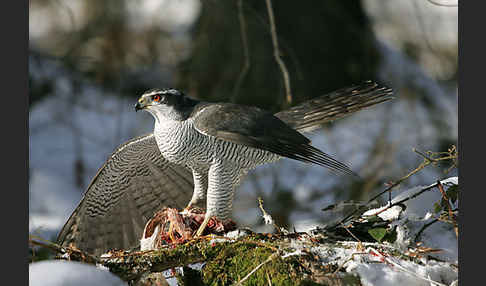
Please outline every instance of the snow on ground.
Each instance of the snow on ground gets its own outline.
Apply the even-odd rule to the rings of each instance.
[[[393,221],[392,225],[397,226],[398,237],[395,243],[397,247],[406,248],[413,244],[415,237],[425,224],[430,223],[437,215],[433,214],[434,203],[439,202],[442,196],[437,187],[425,192],[418,196],[403,203],[407,207],[403,210],[400,206],[395,206],[377,215],[383,219]],[[428,227],[420,236],[420,240],[424,246],[432,248],[441,249],[441,251],[433,255],[434,257],[454,263],[458,263],[458,239],[452,229],[451,225],[443,222],[437,222]],[[395,192],[397,193],[391,201],[392,204],[412,196],[428,186],[417,186],[407,190]],[[385,206],[369,210],[363,214],[363,217],[373,216],[389,206]],[[451,185],[457,185],[458,181],[457,177],[453,177],[440,181],[444,186]]]
[[[420,241],[420,247],[440,249],[440,252],[427,252],[421,253],[414,240],[417,233],[422,227],[433,219],[433,213],[434,203],[439,201],[443,197],[436,186],[428,191],[423,192],[419,195],[404,202],[405,209],[398,206],[387,209],[388,203],[384,206],[368,210],[361,216],[366,219],[382,211],[379,215],[382,219],[390,220],[390,226],[396,226],[398,234],[395,242],[370,243],[366,242],[346,241],[315,246],[301,239],[295,239],[291,240],[288,253],[283,253],[282,258],[310,252],[318,256],[323,265],[338,265],[340,270],[344,270],[349,273],[358,275],[362,284],[375,286],[386,285],[456,285],[458,281],[458,252],[457,238],[450,224],[439,222],[432,225],[423,232]],[[411,197],[420,191],[433,185],[423,185],[393,192],[392,204]],[[458,177],[451,177],[440,181],[445,188],[458,184]]]
[[[59,260],[46,260],[48,261],[35,262],[29,264],[29,286],[83,286],[87,285],[100,286],[126,286],[128,284],[115,275],[108,271],[89,264],[78,262]]]
[[[435,261],[427,261],[425,265],[421,265],[405,260],[388,258],[384,264],[381,257],[374,258],[374,254],[369,254],[365,257],[361,256],[358,260],[353,260],[346,264],[346,272],[356,273],[360,276],[361,282],[364,286],[371,285],[375,286],[384,285],[422,285],[426,286],[435,285],[450,285],[458,279],[458,273],[449,264]],[[371,248],[366,250],[370,252],[375,251]]]
[[[423,254],[414,261],[411,256],[397,255],[397,253],[417,253],[414,242],[414,238],[417,232],[422,226],[430,221],[433,204],[441,199],[441,193],[435,188],[422,194],[414,199],[404,202],[406,209],[396,208],[391,208],[381,213],[381,217],[392,221],[392,225],[396,225],[401,233],[393,244],[387,242],[375,243],[341,242],[342,247],[338,247],[334,244],[328,246],[324,245],[309,248],[308,244],[296,239],[291,241],[292,251],[283,255],[283,257],[302,254],[304,249],[319,256],[324,265],[331,263],[339,266],[347,272],[357,274],[363,285],[456,285],[458,278],[457,238],[451,228],[443,225],[433,229],[431,227],[423,233],[421,241],[423,247],[438,248],[442,250],[439,254]],[[418,186],[400,192],[390,201],[393,203],[409,197],[429,186]],[[365,218],[382,211],[386,206],[369,210],[363,214]],[[440,181],[445,186],[458,183],[457,176]]]

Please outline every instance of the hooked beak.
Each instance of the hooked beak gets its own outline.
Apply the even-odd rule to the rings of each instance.
[[[141,110],[145,108],[146,106],[146,104],[144,98],[140,98],[137,103],[136,103],[134,107],[135,107],[135,111]]]
[[[135,105],[135,111],[137,112],[139,110],[143,109],[143,108],[140,103],[137,102]]]

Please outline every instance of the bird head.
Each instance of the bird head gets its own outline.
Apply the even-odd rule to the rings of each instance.
[[[195,105],[195,100],[190,99],[187,97],[179,90],[170,88],[166,88],[162,89],[156,89],[147,91],[140,97],[135,105],[135,111],[142,110],[148,111],[150,113],[158,120],[164,119],[183,120],[187,118],[189,109]]]

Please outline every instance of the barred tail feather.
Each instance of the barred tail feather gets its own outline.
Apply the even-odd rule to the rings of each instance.
[[[275,114],[276,118],[277,117],[293,128],[299,131],[341,118],[363,109],[380,103],[392,99],[392,90],[383,86],[381,86],[374,82],[368,81],[365,83],[341,89],[305,102],[301,104]]]

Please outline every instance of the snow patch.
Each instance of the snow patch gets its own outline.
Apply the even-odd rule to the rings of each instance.
[[[390,207],[390,203],[385,206],[379,208],[371,209],[365,212],[362,216],[365,217],[374,216],[376,215],[384,220],[388,221],[395,220],[399,218],[400,214],[403,210],[400,206],[396,206]]]
[[[290,242],[290,247],[296,250],[282,256],[283,258],[302,254],[304,247],[309,252],[319,257],[323,265],[332,264],[336,265],[350,274],[356,274],[360,277],[362,285],[371,285],[375,286],[388,285],[449,285],[458,279],[458,271],[450,263],[437,261],[423,258],[419,264],[411,260],[395,258],[397,257],[387,254],[389,250],[391,254],[396,251],[393,246],[375,243],[342,242],[340,247],[334,244],[311,247],[306,243],[295,239]]]
[[[457,263],[458,259],[458,239],[452,229],[450,224],[439,222],[433,223],[424,230],[424,226],[433,220],[439,215],[433,213],[432,209],[435,203],[439,202],[443,198],[438,188],[433,188],[425,192],[414,198],[411,197],[424,189],[435,185],[435,183],[427,186],[418,186],[402,191],[391,200],[392,204],[408,198],[412,198],[403,203],[405,210],[398,206],[390,207],[390,203],[384,206],[366,211],[363,215],[363,219],[376,214],[384,220],[392,221],[390,225],[392,227],[396,226],[397,239],[394,244],[401,249],[405,249],[413,244],[419,235],[418,240],[425,246],[432,248],[441,249],[442,251],[432,255],[440,259]],[[440,181],[443,185],[448,186],[459,183],[457,177],[451,177]],[[388,210],[382,211],[387,208]]]
[[[29,286],[74,286],[95,285],[118,286],[126,286],[128,284],[110,272],[99,268],[93,265],[77,262],[58,260],[50,260],[46,261],[36,262],[29,264]]]

